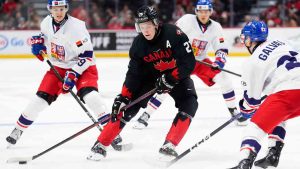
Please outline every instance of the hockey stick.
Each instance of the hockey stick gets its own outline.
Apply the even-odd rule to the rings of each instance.
[[[206,136],[201,140],[194,145],[188,149],[186,150],[178,156],[169,162],[167,162],[166,167],[168,167],[172,165],[179,160],[185,156],[196,148],[201,144],[207,141],[208,140],[217,133],[227,126],[232,122],[241,116],[241,113],[238,114],[234,116],[229,120],[220,126],[212,132]]]
[[[13,163],[26,164],[26,163],[35,159],[50,151],[63,144],[84,133],[91,129],[99,124],[99,122],[97,122],[83,129],[69,137],[45,150],[33,156],[29,157],[19,157],[11,158],[7,160],[7,163]],[[127,105],[121,108],[121,110],[125,110],[131,107],[141,101],[148,97],[156,92],[156,88],[153,89],[139,97],[135,100],[131,102]]]
[[[196,59],[196,61],[207,66],[211,67],[212,68],[216,68],[217,69],[228,73],[239,77],[243,77],[239,74],[228,70],[218,67],[220,66],[217,67],[213,66],[213,65],[206,62],[204,62],[200,60]]]
[[[97,122],[84,105],[79,99],[75,93],[71,90],[69,90],[69,91],[73,97],[81,107],[88,116],[93,122],[93,123],[97,123]],[[119,145],[112,142],[111,146],[117,151],[127,151],[131,149],[132,148],[132,144],[128,143],[128,144]],[[64,81],[60,74],[58,72],[53,65],[48,59],[46,54],[42,53],[43,57],[47,60],[46,61],[55,74],[58,79],[63,83]],[[97,125],[97,127],[101,133],[102,129],[100,125]]]

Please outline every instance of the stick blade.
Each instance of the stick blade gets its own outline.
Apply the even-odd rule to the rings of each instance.
[[[14,158],[9,158],[7,161],[7,163],[19,163],[22,162],[20,163],[25,162],[27,163],[27,162],[32,160],[32,157],[12,157]]]

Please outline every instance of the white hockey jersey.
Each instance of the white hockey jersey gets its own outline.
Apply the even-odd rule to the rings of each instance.
[[[208,57],[208,50],[211,44],[213,49],[216,53],[219,49],[223,49],[228,50],[228,47],[225,41],[223,33],[223,29],[219,23],[211,19],[210,20],[211,24],[207,27],[207,30],[203,32],[199,25],[197,20],[197,16],[192,14],[187,14],[183,16],[176,22],[177,26],[188,36],[190,43],[192,46],[194,54],[197,59],[198,60],[202,60]],[[226,61],[226,58],[222,58],[225,59]]]
[[[52,64],[59,67],[67,69],[71,68],[75,71],[80,74],[85,70],[91,65],[95,65],[95,57],[93,53],[93,46],[91,42],[90,37],[84,22],[78,19],[68,15],[68,19],[60,28],[57,32],[54,32],[52,21],[53,21],[52,17],[49,14],[41,23],[41,33],[43,34],[45,41],[45,45],[47,48],[47,53]],[[85,58],[87,53],[88,59],[82,59],[81,57]]]
[[[300,89],[300,54],[297,53],[295,49],[294,49],[285,42],[281,40],[268,40],[256,48],[256,49],[252,55],[245,63],[243,66],[242,83],[244,87],[244,97],[247,102],[247,106],[251,108],[257,108],[260,104],[260,99],[263,94],[269,95],[276,92],[284,90],[296,89]]]

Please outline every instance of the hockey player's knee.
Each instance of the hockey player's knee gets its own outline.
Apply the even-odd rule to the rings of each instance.
[[[85,103],[84,97],[88,94],[93,91],[97,91],[98,93],[98,89],[94,87],[83,87],[85,88],[81,88],[78,92],[77,95],[79,96],[80,100],[84,102]]]
[[[55,94],[54,96],[42,91],[38,91],[36,94],[36,95],[46,101],[48,104],[49,105],[57,99],[57,97]]]
[[[231,91],[233,90],[233,86],[232,81],[228,78],[230,77],[225,76],[223,71],[222,73],[221,71],[220,75],[222,76],[216,76],[214,79],[215,82],[219,85],[220,85],[222,93],[226,93]]]
[[[22,114],[28,120],[33,121],[37,118],[38,114],[42,111],[47,107],[49,106],[49,103],[42,98],[40,97],[34,97],[24,110]]]
[[[180,104],[182,105],[180,109],[181,110],[184,112],[186,112],[189,116],[194,117],[198,107],[197,97],[191,97],[187,99]]]
[[[252,138],[258,141],[259,142],[265,137],[267,133],[261,128],[256,124],[252,122],[251,121],[245,130],[244,134],[245,132],[245,134],[243,138],[245,139]]]
[[[193,117],[194,116],[192,116],[189,114],[185,112],[181,111],[179,111],[176,116],[173,122],[173,124],[177,124],[178,121],[181,120],[179,121],[184,121],[189,120],[190,123],[191,121]]]

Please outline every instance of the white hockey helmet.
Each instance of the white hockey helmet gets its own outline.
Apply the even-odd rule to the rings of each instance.
[[[54,6],[65,6],[65,7],[68,11],[69,5],[69,4],[68,0],[48,0],[48,2],[47,7],[50,12],[50,9]]]

